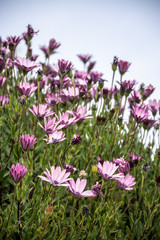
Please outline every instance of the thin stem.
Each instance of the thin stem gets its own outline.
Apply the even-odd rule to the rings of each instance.
[[[113,71],[112,81],[111,88],[113,88],[114,79],[115,75],[115,71]]]
[[[37,81],[38,89],[38,110],[37,119],[39,115],[39,111],[40,97],[40,85],[39,81]]]
[[[73,216],[76,205],[78,199],[75,198],[74,201],[72,209],[68,223],[67,227],[64,229],[60,235],[59,239],[61,239],[62,235],[63,235],[63,237],[66,232],[67,231],[68,233],[68,229],[69,229],[72,217]]]
[[[47,226],[47,221],[45,221],[45,222],[42,233],[41,232],[40,240],[43,238],[44,233]]]
[[[109,238],[113,232],[115,228],[120,221],[124,214],[127,210],[129,206],[129,203],[126,208],[125,208],[123,212],[120,216],[115,224],[110,232],[110,235],[109,233],[108,240]]]
[[[70,143],[67,148],[65,150],[63,155],[61,159],[61,164],[63,160],[64,160],[66,152],[67,152],[71,145]]]
[[[19,156],[19,148],[20,143],[19,145],[20,135],[21,129],[23,116],[24,111],[24,107],[23,106],[22,111],[20,122],[19,131],[18,135],[17,148],[18,151],[17,152]],[[19,157],[18,158],[18,163],[19,161]]]
[[[117,203],[119,199],[120,200],[122,193],[122,191],[120,191],[113,206],[110,211],[108,215],[108,218],[106,219],[109,219],[112,213],[115,208],[115,207]],[[103,227],[100,228],[99,235],[101,233],[106,226],[108,222],[108,220],[106,220],[105,224],[101,226]]]
[[[14,193],[14,194],[11,207],[10,210],[10,212],[8,218],[6,229],[7,230],[9,223],[11,215],[13,209],[13,205],[15,200],[16,192],[16,186],[15,184]]]
[[[44,161],[47,153],[48,145],[47,143],[44,155],[42,162],[41,168],[42,166],[43,168]]]

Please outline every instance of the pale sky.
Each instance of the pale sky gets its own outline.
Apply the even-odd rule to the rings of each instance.
[[[51,58],[51,62],[57,63],[57,59],[71,60],[76,69],[83,70],[83,66],[76,55],[89,53],[93,55],[93,60],[97,61],[95,70],[104,73],[104,78],[110,80],[107,86],[111,86],[111,78],[112,74],[111,67],[111,63],[115,55],[121,59],[126,60],[132,63],[128,72],[123,79],[127,80],[131,80],[135,79],[139,83],[151,84],[157,88],[151,98],[155,98],[160,99],[160,76],[159,71],[160,41],[160,0],[105,0],[84,0],[78,1],[74,0],[30,0],[26,1],[20,0],[0,0],[0,7],[1,11],[0,18],[0,34],[3,40],[8,36],[13,35],[19,35],[26,30],[26,25],[31,24],[35,31],[39,30],[39,34],[33,38],[33,54],[40,54],[39,61],[45,58],[39,47],[43,45],[48,45],[50,38],[54,38],[62,44],[58,51],[58,53]],[[24,45],[20,43],[18,54],[25,57]],[[118,72],[115,80],[119,80]]]

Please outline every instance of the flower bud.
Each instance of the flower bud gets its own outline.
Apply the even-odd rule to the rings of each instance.
[[[157,153],[158,158],[160,158],[160,149]]]
[[[114,73],[117,69],[118,61],[118,59],[115,55],[114,57],[112,65],[112,69]]]
[[[132,198],[130,201],[131,204],[135,204],[137,200],[135,199],[137,198]]]
[[[93,165],[92,168],[92,172],[95,173],[96,173],[98,169],[97,166]]]
[[[26,104],[27,98],[25,95],[23,95],[19,97],[19,101],[22,106]]]
[[[74,135],[71,141],[73,145],[78,145],[81,141],[81,136],[77,134],[74,134]]]
[[[90,213],[89,214],[89,209],[87,205],[83,205],[82,208],[82,214],[85,215],[86,213],[87,217]]]
[[[17,163],[16,166],[13,164],[10,171],[10,175],[14,181],[16,183],[20,182],[24,177],[26,173],[27,169],[26,167],[21,164]]]
[[[48,216],[51,216],[53,211],[52,207],[48,205],[45,210],[45,214]]]
[[[153,187],[155,185],[155,181],[153,180],[151,180],[150,183]]]
[[[160,176],[158,176],[157,175],[156,180],[157,187],[160,187]]]

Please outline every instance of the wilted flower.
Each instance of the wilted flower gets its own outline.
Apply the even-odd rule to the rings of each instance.
[[[53,37],[51,40],[50,38],[49,45],[49,53],[51,54],[55,53],[55,49],[56,51],[57,47],[58,49],[61,44],[56,42],[56,41]]]
[[[120,159],[116,158],[113,158],[113,163],[117,164],[115,165],[119,167],[118,168],[119,172],[126,173],[129,171],[130,167],[130,166],[129,162],[125,161],[123,157],[119,158]]]
[[[70,185],[66,182],[72,179],[67,177],[71,174],[70,172],[66,172],[66,169],[63,170],[62,171],[60,166],[57,166],[56,169],[53,165],[51,168],[51,174],[47,168],[45,172],[44,170],[44,175],[45,173],[46,177],[40,175],[37,177],[39,177],[44,181],[46,181],[50,183],[54,186],[66,186]]]
[[[26,95],[24,96],[28,97],[34,92],[37,90],[37,86],[35,86],[32,82],[31,84],[28,82],[24,82],[22,83],[21,81],[19,87],[17,84],[16,86],[18,90],[21,95]]]
[[[90,190],[84,191],[84,190],[86,186],[87,180],[85,179],[81,179],[81,181],[79,177],[76,182],[75,184],[75,182],[73,178],[69,180],[69,186],[66,187],[70,190],[74,197],[78,198],[83,197],[94,197],[97,195],[95,194],[94,194],[92,190]]]
[[[48,109],[46,104],[39,104],[39,108],[38,110],[38,106],[34,105],[32,105],[32,108],[34,109],[29,108],[29,111],[33,113],[34,115],[40,117],[38,118],[42,118],[50,116],[54,114],[54,112],[49,109]]]
[[[128,63],[130,62],[120,60],[118,63],[118,66],[120,74],[122,75],[126,73],[128,69],[131,64],[132,63]]]
[[[27,32],[28,36],[33,37],[36,32],[37,35],[38,31],[35,32],[33,28],[29,23],[27,27]]]
[[[103,160],[99,155],[97,158],[97,163],[100,163],[102,166],[104,162],[104,158]]]
[[[26,73],[33,70],[35,68],[40,66],[41,65],[34,62],[29,60],[29,59],[17,57],[14,61],[14,63],[17,68],[22,70]]]
[[[120,92],[122,95],[125,94],[128,96],[133,89],[134,86],[136,82],[135,80],[131,81],[128,81],[126,80],[122,82],[118,82],[120,85]]]
[[[36,138],[34,138],[34,135],[30,136],[29,134],[25,134],[20,137],[21,146],[23,150],[30,150],[36,142]]]
[[[119,187],[123,190],[132,190],[133,188],[131,187],[137,183],[133,181],[136,179],[133,177],[128,173],[125,177],[123,174],[123,177],[117,180]]]
[[[27,169],[26,167],[21,164],[17,163],[16,166],[13,164],[10,171],[10,175],[14,181],[16,183],[20,182],[22,180],[26,173]]]
[[[154,126],[156,125],[157,121],[153,119],[148,118],[144,120],[143,121],[143,125],[144,129],[149,129]]]
[[[94,194],[99,195],[103,197],[105,197],[101,192],[101,183],[100,185],[97,181],[96,184],[92,186],[92,191]]]
[[[137,165],[139,161],[142,157],[132,152],[129,154],[128,154],[130,159],[129,163],[131,168],[133,168],[136,163]]]
[[[151,168],[150,164],[146,163],[142,166],[141,170],[148,171],[152,170],[151,169]]]
[[[109,96],[110,99],[114,98],[117,94],[119,91],[116,87],[114,88],[109,89],[107,88],[103,88],[102,90],[104,99],[105,98]]]
[[[81,170],[79,173],[79,177],[86,177],[88,174],[84,171],[86,170]]]
[[[32,39],[34,35],[38,33],[38,31],[35,32],[33,28],[29,23],[27,27],[27,32],[24,32],[23,34],[23,38],[25,41],[27,45],[28,43],[31,39]]]
[[[97,165],[97,166],[100,174],[103,178],[107,180],[112,179],[118,179],[122,177],[123,175],[124,174],[120,173],[113,175],[116,171],[118,168],[119,167],[115,165],[117,164],[108,161],[104,161],[102,165],[99,161]]]
[[[78,55],[77,55],[81,61],[85,64],[91,59],[92,55],[86,54],[80,54]]]
[[[71,140],[71,141],[73,145],[77,145],[80,144],[81,140],[81,136],[77,134],[74,134],[72,139]]]
[[[6,80],[6,77],[4,77],[0,76],[0,88],[3,86]]]
[[[70,165],[66,163],[64,165],[64,170],[65,168],[67,173],[68,172],[72,173],[77,170],[77,169]]]

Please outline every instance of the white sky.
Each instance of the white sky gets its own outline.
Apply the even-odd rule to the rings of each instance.
[[[31,24],[35,31],[39,30],[38,35],[34,37],[33,44],[34,54],[39,54],[42,56],[38,60],[43,60],[43,53],[39,50],[39,46],[48,45],[50,38],[54,38],[63,45],[58,49],[58,54],[54,55],[51,60],[56,63],[57,59],[63,58],[72,61],[76,69],[83,70],[83,65],[75,55],[89,53],[93,55],[93,60],[97,61],[95,70],[104,73],[104,78],[110,80],[108,86],[111,86],[111,75],[112,77],[111,65],[114,55],[118,56],[121,60],[126,60],[132,63],[128,72],[123,79],[130,80],[136,79],[139,84],[143,82],[146,85],[152,84],[157,88],[151,98],[160,99],[160,76],[159,71],[160,41],[160,0],[83,0],[79,1],[75,0],[30,0],[26,1],[22,0],[0,0],[0,7],[1,11],[0,18],[0,34],[3,40],[10,35],[19,35],[26,30],[26,25]],[[18,55],[24,56],[24,46],[23,43],[19,49]],[[118,72],[115,80],[119,80]]]

